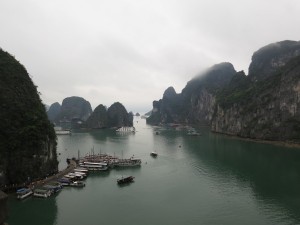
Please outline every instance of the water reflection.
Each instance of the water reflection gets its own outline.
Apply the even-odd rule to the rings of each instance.
[[[221,135],[212,134],[206,132],[205,137],[200,137],[193,140],[189,138],[184,138],[184,145],[188,147],[184,149],[193,157],[200,159],[191,164],[197,170],[201,170],[200,173],[211,176],[211,179],[218,179],[220,183],[225,184],[235,179],[239,183],[239,187],[251,188],[254,196],[261,209],[267,211],[276,207],[286,216],[293,215],[292,218],[299,222],[300,220],[300,162],[300,150],[265,144],[251,142],[229,138]],[[280,219],[284,219],[281,214]],[[202,163],[206,166],[203,167]]]
[[[55,224],[56,219],[58,211],[56,201],[56,196],[51,196],[49,199],[30,198],[20,201],[15,198],[15,196],[10,196],[9,201],[9,217],[7,223],[10,225],[24,224],[37,225],[51,225]]]

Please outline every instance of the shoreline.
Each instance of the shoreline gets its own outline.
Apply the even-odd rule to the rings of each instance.
[[[19,185],[14,185],[3,188],[5,189],[0,189],[0,190],[6,194],[14,194],[17,189],[25,186],[33,190],[35,188],[40,187],[52,181],[62,177],[66,174],[70,172],[74,169],[75,169],[77,165],[75,161],[74,160],[70,160],[70,162],[67,167],[64,170],[60,171],[56,174],[46,178],[36,181],[30,183],[26,185],[27,184]]]
[[[242,140],[252,142],[268,144],[278,146],[286,147],[296,149],[296,148],[300,149],[300,142],[284,141],[268,140],[258,139],[254,139],[246,137],[242,137],[234,135],[226,134],[227,133],[223,133],[211,131],[209,131],[215,134],[222,135],[222,136],[226,136],[233,139]]]

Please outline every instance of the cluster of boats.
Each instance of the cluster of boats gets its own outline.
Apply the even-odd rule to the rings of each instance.
[[[116,130],[117,133],[135,133],[135,131],[136,131],[134,126],[130,127],[121,127]]]
[[[48,182],[48,183],[42,186],[33,189],[29,188],[22,188],[17,190],[16,195],[17,193],[17,198],[21,200],[32,195],[36,197],[47,198],[56,193],[62,190],[64,186],[79,187],[83,187],[86,185],[85,184],[82,180],[86,178],[88,174],[88,170],[84,168],[77,168],[72,172],[67,174],[60,178],[59,178],[55,181]]]
[[[141,164],[141,159],[137,158],[133,156],[128,159],[121,159],[115,156],[110,155],[106,154],[100,154],[102,153],[98,154],[91,154],[84,157],[79,160],[79,165],[84,168],[90,171],[105,171],[109,169],[109,168],[120,167],[131,167],[140,166]]]
[[[18,199],[23,199],[27,197],[32,195],[36,197],[40,197],[45,198],[49,197],[55,193],[59,192],[62,188],[66,186],[77,187],[83,187],[86,185],[82,180],[86,178],[89,171],[105,171],[110,168],[119,167],[126,167],[141,166],[141,159],[139,159],[132,157],[128,159],[121,159],[117,157],[106,154],[97,154],[99,155],[92,154],[94,155],[89,155],[79,160],[79,168],[75,168],[73,171],[54,181],[48,183],[40,187],[34,189],[28,188],[24,188],[18,189],[16,193]],[[123,177],[117,180],[117,184],[121,184],[133,182],[134,178],[133,176],[126,176],[128,177]]]

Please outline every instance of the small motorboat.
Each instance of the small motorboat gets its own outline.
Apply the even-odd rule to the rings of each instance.
[[[151,156],[156,157],[158,156],[158,153],[156,151],[152,151],[150,154]]]

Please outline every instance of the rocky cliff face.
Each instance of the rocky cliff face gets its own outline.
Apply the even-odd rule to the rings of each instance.
[[[90,103],[83,98],[74,96],[73,97],[69,97],[64,99],[59,113],[58,114],[55,119],[55,121],[58,125],[61,121],[70,121],[74,120],[79,121],[86,121],[88,118],[92,113],[92,109]]]
[[[249,69],[249,74],[247,77],[244,72],[235,72],[233,68],[228,64],[221,64],[213,67],[203,76],[197,77],[188,82],[182,93],[175,97],[174,93],[170,91],[173,101],[179,104],[175,107],[172,106],[172,101],[164,98],[158,101],[153,101],[153,107],[152,114],[147,122],[152,123],[168,122],[164,118],[172,118],[168,121],[179,122],[184,122],[210,125],[212,131],[238,136],[258,139],[300,141],[300,115],[299,111],[300,69],[300,42],[292,41],[283,41],[265,46],[254,53]],[[164,115],[173,115],[168,117]]]
[[[7,184],[20,183],[40,177],[46,176],[51,173],[55,172],[58,168],[58,164],[56,152],[56,136],[53,127],[47,118],[45,108],[40,99],[36,87],[31,80],[25,68],[13,57],[0,49],[0,103],[1,107],[0,114],[1,121],[0,126],[0,181]]]
[[[195,123],[208,125],[209,124],[213,114],[216,99],[215,98],[217,91],[228,84],[236,72],[231,63],[222,63],[215,65],[203,73],[195,77],[190,81],[187,84],[180,94],[177,95],[173,87],[169,87],[165,92],[161,100],[153,102],[153,108],[151,116],[147,119],[147,123],[153,124],[162,123]]]
[[[299,141],[300,137],[299,133],[300,129],[299,98],[300,66],[300,42],[288,41],[282,41],[262,48],[254,53],[249,69],[249,76],[238,81],[236,86],[233,88],[233,82],[224,90],[219,95],[216,112],[212,120],[211,127],[213,131],[228,134],[258,139]]]
[[[277,140],[286,140],[295,141],[300,140],[300,114],[299,110],[300,104],[300,57],[296,57],[284,66],[279,73],[268,78],[266,80],[249,85],[250,90],[244,95],[244,99],[229,105],[222,105],[222,102],[217,106],[215,115],[212,121],[212,130],[216,132],[224,133],[243,137],[247,137],[256,139]]]
[[[106,107],[101,104],[95,108],[94,112],[92,114],[88,119],[84,125],[88,128],[94,129],[98,129],[116,127],[129,126],[133,126],[133,113],[128,113],[124,106],[120,103],[118,102],[111,105],[107,110]]]
[[[116,102],[109,107],[107,111],[108,123],[109,127],[116,127],[129,126],[133,126],[133,117],[132,113],[128,113],[126,109],[121,103],[117,102]]]
[[[294,41],[283,41],[281,42],[273,43],[263,47],[254,53],[252,57],[252,61],[249,67],[249,77],[253,80],[262,80],[270,76],[280,68],[284,66],[289,60],[295,57],[300,55],[300,42]]]
[[[86,126],[89,128],[94,129],[100,129],[108,127],[109,124],[108,119],[107,111],[106,107],[101,104],[98,106],[97,106],[91,115],[86,122]]]

